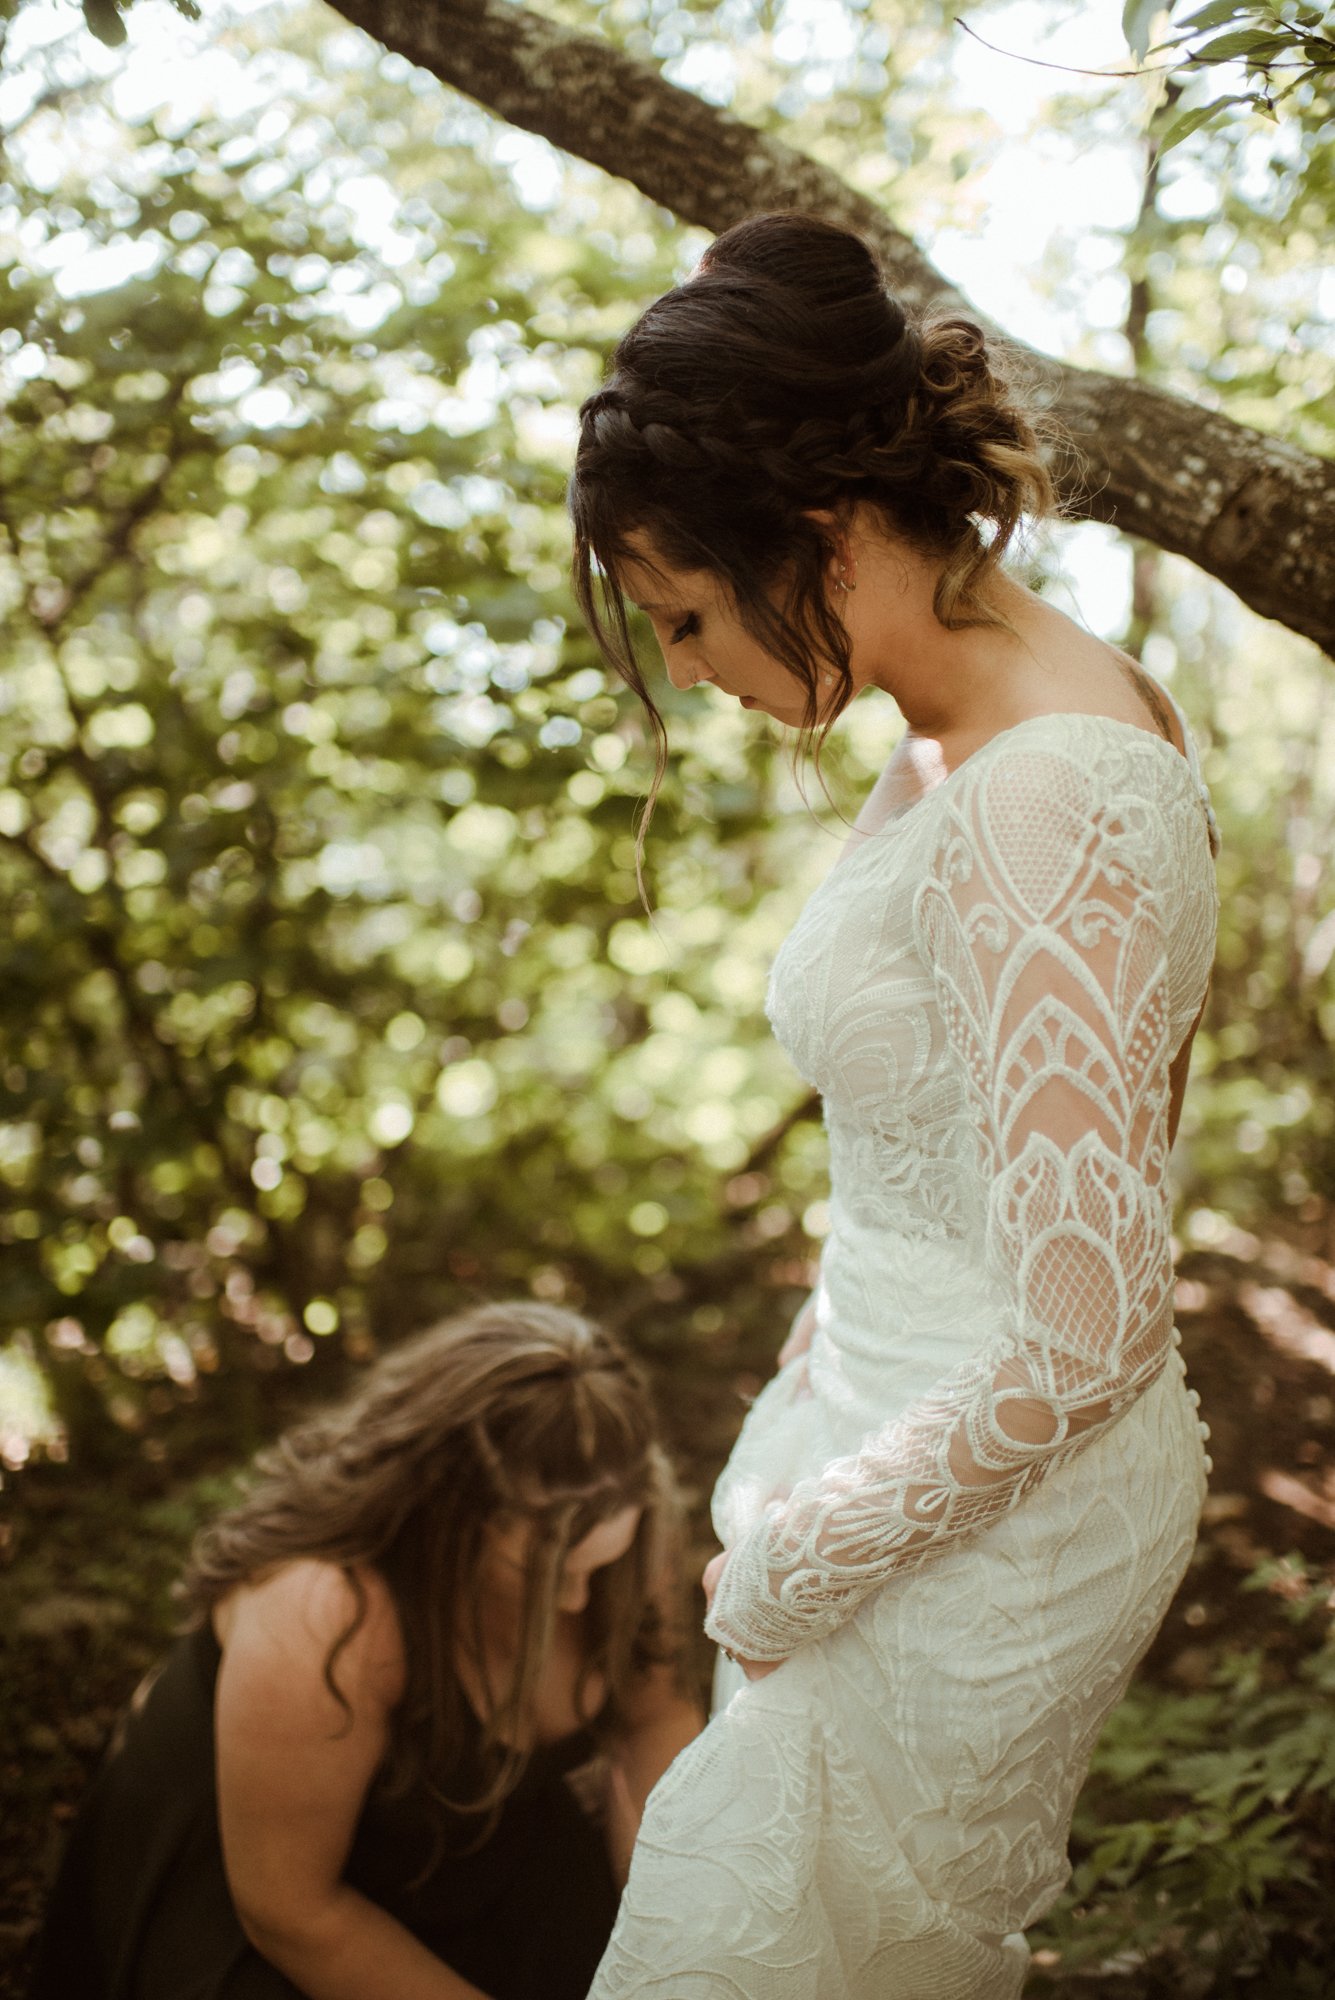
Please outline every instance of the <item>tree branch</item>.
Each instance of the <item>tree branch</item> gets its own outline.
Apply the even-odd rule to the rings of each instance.
[[[932,304],[983,319],[879,207],[818,162],[667,82],[657,71],[595,38],[570,31],[509,0],[334,0],[343,16],[507,121],[627,180],[685,220],[719,232],[750,213],[801,208],[853,228],[876,246],[895,292],[914,308]],[[1073,517],[1103,520],[1195,562],[1263,616],[1275,618],[1335,655],[1335,465],[1148,384],[1051,360],[1011,343],[1024,356],[1083,455],[1083,472],[1066,478],[1064,498]]]

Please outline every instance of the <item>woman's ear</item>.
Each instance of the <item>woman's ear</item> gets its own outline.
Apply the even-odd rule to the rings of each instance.
[[[856,565],[852,552],[848,524],[839,514],[829,509],[804,510],[803,517],[815,524],[821,532],[827,548],[825,571],[827,588],[831,590],[847,591],[856,587]]]

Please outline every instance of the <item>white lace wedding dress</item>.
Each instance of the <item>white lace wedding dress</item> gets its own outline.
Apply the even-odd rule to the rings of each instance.
[[[1216,838],[1194,750],[1107,716],[1052,713],[1003,731],[874,833],[857,834],[803,911],[774,965],[768,1010],[778,1036],[826,1101],[833,1188],[812,1345],[757,1398],[715,1494],[715,1526],[729,1554],[707,1629],[736,1654],[785,1664],[754,1683],[721,1661],[723,1706],[650,1796],[618,1922],[589,2000],[1013,2000],[1026,1976],[1024,1932],[1065,1882],[1068,1822],[1097,1734],[1164,1613],[1191,1552],[1208,1466],[1174,1331],[1167,1185],[1169,1065],[1200,1011],[1214,952]]]

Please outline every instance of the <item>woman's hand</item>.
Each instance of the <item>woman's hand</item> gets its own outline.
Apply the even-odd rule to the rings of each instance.
[[[707,1611],[711,1607],[718,1580],[728,1559],[727,1552],[723,1551],[712,1559],[706,1567],[702,1577],[702,1585],[705,1594]],[[754,1681],[765,1677],[783,1663],[782,1661],[752,1661],[729,1653],[729,1657],[741,1668],[748,1680]]]
[[[617,1885],[624,1886],[635,1841],[649,1794],[681,1751],[701,1732],[705,1719],[696,1700],[682,1689],[676,1664],[664,1662],[645,1669],[622,1698],[619,1728],[606,1756],[567,1780],[584,1806],[601,1823]]]
[[[618,1889],[626,1887],[632,1853],[641,1822],[644,1800],[633,1787],[620,1745],[608,1750],[566,1774],[563,1782],[589,1820],[601,1830]]]

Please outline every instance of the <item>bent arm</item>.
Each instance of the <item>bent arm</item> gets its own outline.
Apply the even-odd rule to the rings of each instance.
[[[389,1592],[377,1578],[369,1580],[366,1616],[333,1669],[348,1707],[338,1704],[324,1679],[324,1661],[355,1610],[355,1596],[341,1572],[325,1562],[292,1563],[228,1601],[230,1614],[216,1694],[216,1747],[220,1830],[227,1878],[241,1926],[257,1950],[313,2000],[487,2000],[392,1917],[341,1879],[365,1797],[386,1751],[390,1715],[402,1680],[401,1642]]]
[[[616,1881],[624,1887],[636,1838],[649,1795],[672,1762],[702,1730],[705,1720],[700,1704],[688,1691],[679,1600],[678,1550],[665,1551],[662,1569],[651,1589],[651,1604],[658,1630],[658,1657],[638,1671],[619,1703],[616,1729],[609,1747],[605,1829],[609,1856]]]
[[[799,1485],[729,1553],[706,1630],[748,1660],[775,1660],[841,1624],[870,1590],[988,1527],[1126,1410],[1159,1374],[1170,1350],[1172,1283],[1166,1174],[1173,1084],[1165,935],[1156,895],[1144,869],[1143,824],[1093,794],[1080,773],[1053,755],[995,760],[985,778],[960,784],[914,910],[920,953],[933,978],[949,1055],[961,1080],[978,1143],[980,1184],[987,1191],[986,1257],[1005,1307],[999,1332],[854,1454]]]
[[[488,2000],[482,1991],[453,1971],[381,1907],[346,1885],[339,1885],[298,1912],[286,1898],[284,1907],[272,1920],[257,1912],[242,1916],[242,1928],[257,1951],[294,1983],[309,2000],[397,2000]]]

